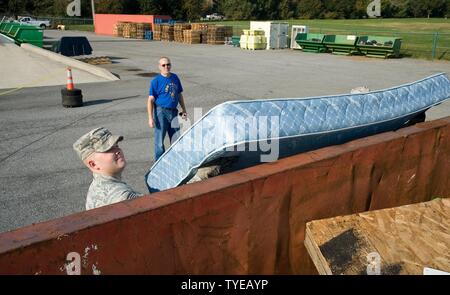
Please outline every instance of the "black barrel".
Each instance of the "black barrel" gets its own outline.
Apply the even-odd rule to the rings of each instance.
[[[76,89],[76,88],[72,90],[65,89],[61,89],[62,101],[62,105],[67,108],[68,107],[79,107],[83,106],[82,93],[81,89]]]

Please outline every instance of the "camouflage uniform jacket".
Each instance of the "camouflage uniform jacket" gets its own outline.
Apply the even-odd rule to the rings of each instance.
[[[86,210],[88,210],[103,206],[138,197],[143,195],[140,193],[136,192],[128,185],[119,178],[93,173],[93,180],[90,186],[87,194],[86,205]]]

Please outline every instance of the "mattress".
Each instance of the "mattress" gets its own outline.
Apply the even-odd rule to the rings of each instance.
[[[274,161],[284,157],[331,145],[339,144],[355,139],[404,127],[429,108],[450,98],[450,81],[443,72],[415,82],[387,89],[365,93],[302,98],[229,101],[214,107],[180,136],[154,164],[144,178],[150,193],[169,189],[186,183],[194,176],[199,167],[203,167],[220,159],[230,159],[227,172],[249,167],[260,163]]]

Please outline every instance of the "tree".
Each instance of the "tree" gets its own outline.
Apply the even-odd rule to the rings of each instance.
[[[176,19],[183,19],[185,16],[183,12],[182,3],[180,0],[159,0],[161,1],[157,1],[160,3],[161,9],[160,13],[163,15],[169,15]]]
[[[327,13],[326,15],[330,15],[335,16],[332,18],[349,18],[354,11],[355,7],[355,1],[357,0],[326,0],[324,1],[323,2],[324,6]]]
[[[323,12],[324,8],[322,1],[318,0],[300,0],[298,7],[299,7],[299,16],[303,18],[309,18],[307,19],[317,18],[321,16]]]
[[[212,7],[210,8],[213,12],[217,12],[220,11],[219,8],[219,4],[220,0],[212,0]]]
[[[0,13],[5,13],[7,8],[7,1],[5,0],[0,0]]]
[[[122,12],[120,13],[127,14],[135,14],[140,13],[140,8],[139,1],[137,0],[121,0],[122,4]]]
[[[222,0],[219,4],[219,8],[222,13],[229,19],[240,20],[250,19],[253,13],[254,8],[254,4],[250,2],[252,1],[246,0]]]
[[[432,17],[440,17],[445,16],[449,0],[429,0],[424,2],[423,3],[423,7],[427,17],[429,18]]]
[[[140,12],[143,14],[154,14],[156,15],[161,14],[161,7],[158,0],[139,0],[139,2]]]
[[[54,5],[56,1],[52,0],[42,0],[40,1],[34,1],[33,14],[39,16],[50,16],[54,15]]]
[[[96,13],[116,14],[120,14],[123,10],[123,6],[122,1],[112,0],[97,0],[95,3],[95,7]]]
[[[364,0],[356,0],[354,4],[354,8],[352,12],[350,13],[349,17],[352,18],[362,18],[367,17],[367,11],[368,1]]]
[[[268,20],[266,19],[278,19],[279,17],[278,9],[279,1],[277,0],[255,0],[253,1],[253,5],[252,18]]]
[[[81,17],[84,18],[92,18],[92,11],[91,0],[81,0]]]
[[[447,7],[445,17],[447,17],[445,18],[450,17],[450,0],[448,0],[447,3]]]
[[[183,2],[182,6],[184,11],[185,18],[190,21],[194,20],[198,20],[202,16],[203,10],[202,12],[203,5],[203,1],[201,0],[185,0],[181,1]]]
[[[292,0],[281,0],[279,4],[279,17],[282,19],[289,19],[293,18],[297,16],[297,8],[296,10],[297,3]]]
[[[382,17],[386,18],[395,17],[400,17],[399,13],[400,11],[400,7],[395,4],[397,3],[394,3],[388,0],[382,0],[381,5],[381,13]]]
[[[22,1],[10,0],[8,2],[7,8],[7,12],[15,16],[16,16],[24,11],[25,7],[25,2]]]
[[[72,1],[66,0],[54,0],[53,3],[53,5],[49,5],[49,8],[47,8],[44,6],[42,6],[42,9],[49,9],[49,11],[51,11],[51,15],[57,16],[61,16],[68,17],[67,14],[67,5]]]
[[[448,0],[429,0],[425,1],[419,0],[408,0],[407,5],[407,10],[410,16],[419,17],[435,17],[444,16],[446,10],[448,6]]]

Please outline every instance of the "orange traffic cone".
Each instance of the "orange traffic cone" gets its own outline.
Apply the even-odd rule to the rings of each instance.
[[[72,76],[72,72],[70,67],[68,67],[67,70],[67,90],[73,90],[74,88],[73,80]]]
[[[72,72],[70,67],[67,67],[67,83],[66,88],[61,89],[62,101],[62,105],[65,107],[78,107],[83,106],[83,101],[82,99],[83,97],[81,89],[78,89],[74,88],[74,85],[72,76]]]

